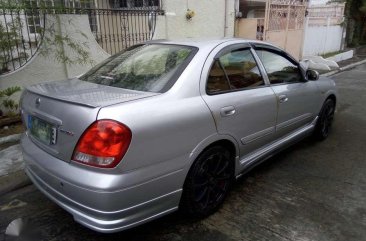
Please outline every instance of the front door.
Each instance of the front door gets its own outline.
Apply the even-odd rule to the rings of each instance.
[[[277,106],[276,97],[273,91],[263,79],[253,55],[249,44],[238,44],[226,47],[207,59],[202,76],[205,89],[202,96],[211,111],[217,126],[218,133],[229,135],[235,138],[239,144],[240,148],[240,156],[242,157],[269,142],[274,138],[277,111]]]
[[[317,88],[314,82],[305,80],[297,63],[283,52],[272,50],[274,49],[258,48],[256,52],[266,70],[271,86],[276,95],[278,104],[278,112],[276,128],[276,136],[280,137],[293,131],[303,126],[312,122],[318,113],[313,112],[318,109],[317,107],[318,99]]]

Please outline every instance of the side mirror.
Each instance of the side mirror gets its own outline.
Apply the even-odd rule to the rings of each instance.
[[[310,69],[306,71],[306,76],[308,80],[315,81],[319,79],[319,74],[316,70],[312,70]]]

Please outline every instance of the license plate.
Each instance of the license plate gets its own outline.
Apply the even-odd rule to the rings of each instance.
[[[56,144],[56,128],[51,124],[34,116],[29,115],[28,118],[28,128],[32,136],[41,142],[48,145],[55,144]]]

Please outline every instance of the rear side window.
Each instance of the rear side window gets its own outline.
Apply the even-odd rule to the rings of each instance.
[[[299,67],[286,58],[278,54],[265,50],[256,50],[257,54],[264,66],[271,84],[294,83],[301,82],[302,78]]]
[[[207,84],[207,92],[211,94],[230,90],[230,85],[225,73],[221,65],[219,60],[216,60],[213,65],[209,73]]]
[[[197,51],[195,47],[175,45],[153,44],[147,45],[140,45],[111,57],[101,64],[96,66],[80,78],[81,80],[98,84],[127,89],[134,90],[152,92],[164,92],[172,86]]]
[[[264,82],[256,63],[254,58],[251,53],[250,49],[238,49],[225,54],[220,57],[216,60],[209,73],[207,84],[207,94],[213,94],[221,92],[238,90],[243,89],[256,87],[264,85]]]

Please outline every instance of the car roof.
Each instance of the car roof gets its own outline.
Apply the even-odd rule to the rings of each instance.
[[[192,46],[200,48],[201,47],[211,47],[213,48],[220,44],[227,42],[234,41],[240,41],[250,43],[259,43],[270,46],[274,46],[272,44],[261,41],[244,39],[240,38],[223,38],[219,39],[215,38],[185,38],[187,39],[175,40],[161,39],[148,41],[145,43],[153,43],[170,44],[185,45]]]

